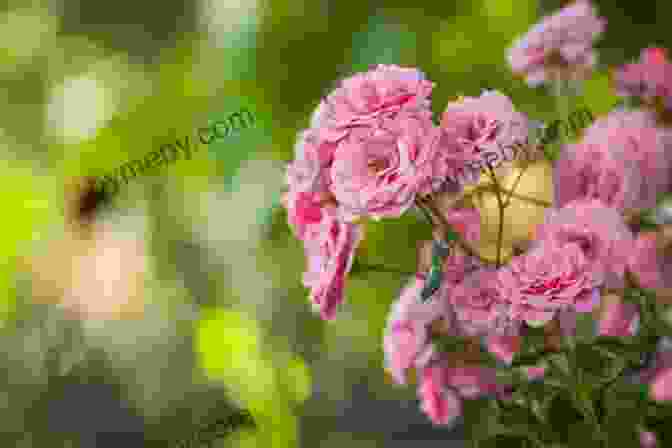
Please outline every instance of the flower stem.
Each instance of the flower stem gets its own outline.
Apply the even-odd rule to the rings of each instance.
[[[499,183],[496,177],[492,166],[488,163],[488,171],[491,178],[495,186],[495,191],[498,204],[499,212],[499,224],[498,228],[497,251],[497,268],[501,267],[501,253],[503,238],[504,210],[504,204]]]

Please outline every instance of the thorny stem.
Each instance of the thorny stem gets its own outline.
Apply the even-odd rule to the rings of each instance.
[[[506,200],[505,199],[504,207],[508,207],[510,203],[511,199],[514,194],[514,192],[518,185],[522,177],[522,176],[529,166],[529,163],[522,168],[520,170],[517,177],[512,186],[510,191],[508,192],[508,196]]]
[[[495,191],[498,204],[499,212],[498,238],[497,241],[497,268],[501,267],[501,253],[503,238],[504,210],[504,205],[502,197],[499,183],[494,173],[492,166],[488,163],[488,171],[491,178],[495,186]]]

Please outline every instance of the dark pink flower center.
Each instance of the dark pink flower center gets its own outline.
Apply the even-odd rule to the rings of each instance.
[[[575,272],[568,275],[564,275],[548,280],[537,280],[529,287],[521,291],[523,294],[540,295],[544,295],[549,292],[556,292],[561,290],[576,283],[577,277]]]

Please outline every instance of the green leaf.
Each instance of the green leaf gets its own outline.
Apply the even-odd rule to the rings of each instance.
[[[573,425],[583,423],[584,418],[581,412],[574,407],[573,401],[567,392],[560,392],[552,400],[548,409],[548,422],[551,427],[552,434],[555,440],[561,443],[569,443],[569,439],[568,429]]]
[[[487,398],[472,399],[464,400],[462,410],[464,425],[465,439],[470,440],[481,441],[493,436],[497,433],[498,425],[499,410],[494,400]]]
[[[576,345],[577,364],[584,376],[584,382],[591,384],[596,383],[598,384],[607,382],[613,379],[621,373],[626,366],[626,362],[623,358],[610,356],[591,344],[581,343]]]
[[[491,437],[479,443],[478,448],[531,448],[534,446],[527,437],[525,437],[518,435],[510,435],[501,434]]]

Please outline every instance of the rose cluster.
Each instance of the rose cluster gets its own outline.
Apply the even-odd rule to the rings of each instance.
[[[481,237],[481,213],[461,198],[480,181],[481,175],[463,176],[465,167],[481,160],[496,147],[534,149],[528,135],[531,124],[506,95],[494,90],[448,103],[438,125],[433,122],[429,97],[435,85],[418,69],[381,65],[346,79],[316,109],[309,128],[300,133],[293,160],[286,169],[288,190],[283,199],[294,234],[303,242],[308,263],[303,281],[323,319],[333,319],[344,295],[346,281],[359,243],[364,238],[362,218],[398,218],[412,207],[421,209],[434,227],[433,239],[420,244],[417,273],[409,280],[391,309],[384,336],[384,349],[388,371],[396,383],[405,384],[411,371],[417,378],[421,408],[435,424],[451,424],[462,412],[464,400],[489,395],[504,400],[511,397],[511,388],[498,382],[498,366],[480,364],[482,347],[502,365],[510,365],[526,344],[526,334],[543,328],[547,350],[561,351],[577,333],[577,327],[585,315],[595,319],[594,336],[623,338],[637,335],[647,314],[628,298],[636,291],[652,291],[664,297],[670,287],[670,261],[662,250],[670,241],[665,231],[646,231],[632,219],[655,209],[659,197],[672,191],[672,133],[660,119],[661,109],[642,107],[615,110],[591,123],[578,141],[563,145],[559,159],[552,158],[554,197],[542,223],[535,228],[525,250],[501,263],[499,250],[495,264],[473,249]],[[597,58],[591,43],[602,33],[605,23],[587,0],[579,0],[539,24],[513,44],[508,54],[512,71],[524,74],[530,85],[582,80]],[[625,67],[621,90],[636,78],[652,96],[667,98],[667,70],[658,51],[646,50],[643,64]],[[672,397],[667,351],[661,354],[655,368],[644,371],[639,380],[652,383],[652,396],[663,401]],[[546,377],[546,365],[529,365],[523,371],[530,381]],[[496,186],[500,211],[506,206],[492,163],[485,157],[488,173]],[[437,340],[448,338],[462,341],[462,350],[449,352],[437,345]],[[653,433],[642,430],[642,440],[652,441]]]
[[[440,126],[433,123],[429,97],[434,84],[416,69],[379,65],[374,70],[345,79],[338,88],[320,103],[312,118],[310,128],[302,132],[295,149],[295,159],[287,168],[288,191],[283,197],[289,221],[297,237],[303,241],[308,264],[303,283],[311,290],[310,297],[325,319],[334,318],[337,304],[343,301],[345,279],[352,265],[355,251],[362,237],[361,218],[368,217],[375,219],[399,217],[413,205],[416,198],[447,189],[459,189],[463,186],[456,181],[458,172],[469,162],[480,159],[480,152],[492,145],[503,145],[526,139],[526,118],[515,110],[509,98],[498,92],[486,91],[480,97],[462,99],[448,105]]]

